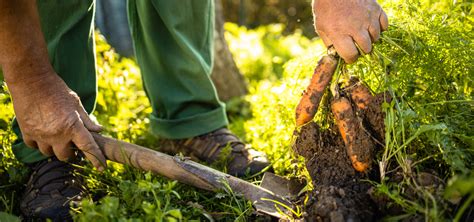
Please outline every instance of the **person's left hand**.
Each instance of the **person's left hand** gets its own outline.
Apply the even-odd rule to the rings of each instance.
[[[388,29],[388,19],[386,14],[375,0],[313,0],[314,25],[317,32],[327,47],[334,46],[338,54],[344,59],[346,63],[352,63],[356,61],[359,56],[359,51],[357,46],[366,54],[372,52],[372,44],[380,38],[380,32]]]

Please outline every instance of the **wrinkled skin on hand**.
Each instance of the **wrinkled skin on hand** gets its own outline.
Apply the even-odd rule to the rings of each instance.
[[[75,156],[72,147],[73,144],[84,153],[85,157],[90,160],[95,167],[99,170],[103,170],[106,165],[105,158],[89,131],[99,132],[102,128],[92,121],[84,109],[77,94],[71,90],[57,74],[52,71],[42,75],[34,75],[34,77],[8,85],[12,95],[14,108],[24,141],[30,147],[37,148],[46,156],[55,156],[60,160],[65,161]]]
[[[38,8],[36,1],[24,0],[12,0],[8,1],[0,1],[0,65],[3,70],[5,80],[10,90],[16,115],[25,143],[32,148],[37,148],[45,155],[49,156],[56,155],[59,160],[66,160],[75,155],[71,148],[74,144],[86,156],[99,171],[106,166],[105,159],[89,131],[99,131],[101,127],[91,122],[78,97],[55,72],[49,60],[46,43],[41,29]]]
[[[344,59],[346,63],[352,63],[356,61],[359,56],[359,52],[356,45],[357,44],[364,53],[370,53],[372,50],[372,44],[380,38],[380,32],[388,29],[388,19],[386,14],[375,0],[313,0],[313,11],[315,22],[315,29],[327,47],[333,45],[339,55]]]

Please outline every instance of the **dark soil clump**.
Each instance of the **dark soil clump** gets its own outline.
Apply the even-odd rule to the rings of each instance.
[[[293,148],[297,153],[305,158],[306,166],[313,181],[314,189],[311,194],[311,201],[307,205],[305,210],[307,214],[306,221],[372,221],[376,218],[378,208],[371,198],[370,194],[371,185],[367,180],[377,180],[376,164],[372,163],[368,171],[364,173],[359,172],[354,169],[348,156],[346,146],[336,125],[332,123],[329,128],[321,128],[316,122],[311,122],[301,128]],[[376,152],[382,147],[384,132],[384,116],[381,110],[381,105],[387,98],[383,95],[378,95],[371,98],[368,106],[363,109],[358,108],[351,99],[352,105],[358,121],[358,129],[365,132],[357,135],[365,135],[370,138],[370,143],[363,145],[365,150],[360,152],[367,152],[372,160]],[[350,98],[350,90],[347,90],[345,97]]]
[[[375,207],[368,193],[371,187],[369,183],[360,181],[366,178],[364,174],[360,173],[353,169],[350,161],[346,153],[345,145],[336,128],[321,130],[316,123],[310,123],[302,128],[299,136],[295,145],[295,151],[306,158],[306,166],[313,180],[314,189],[311,195],[312,204],[311,202],[306,210],[308,216],[306,221],[347,221],[352,219],[356,221],[361,220],[365,221],[373,219]]]

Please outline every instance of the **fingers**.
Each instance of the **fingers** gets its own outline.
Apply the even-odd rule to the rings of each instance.
[[[46,156],[51,157],[49,156],[54,156],[55,152],[54,154],[52,147],[50,145],[43,143],[38,143],[38,148],[41,153]]]
[[[38,148],[38,146],[36,142],[28,137],[27,137],[23,135],[23,138],[24,142],[28,147],[36,149]]]
[[[89,131],[83,126],[81,121],[79,121],[75,124],[72,141],[78,148],[78,149],[82,151],[85,156],[92,164],[97,170],[102,171],[106,166],[106,160],[102,152],[96,143]]]
[[[24,141],[26,145],[33,148],[37,148],[42,154],[48,157],[55,156],[56,156],[58,160],[63,161],[67,161],[71,158],[75,156],[74,152],[71,148],[71,143],[69,143],[62,145],[53,145],[53,146],[47,143],[43,142],[37,142],[33,140],[29,139],[29,137],[25,137]]]
[[[360,31],[354,35],[352,37],[357,44],[364,53],[367,54],[371,52],[372,50],[372,42],[368,32],[369,31],[363,30],[361,31]]]
[[[74,157],[75,155],[75,154],[70,143],[66,144],[53,146],[52,150],[53,150],[56,157],[61,161],[67,161]]]
[[[321,31],[318,31],[318,34],[319,36],[322,40],[326,47],[328,47],[332,45],[333,45],[332,41],[329,39],[325,32]]]
[[[353,40],[350,36],[346,35],[342,35],[344,36],[340,36],[337,38],[333,38],[333,44],[335,48],[339,55],[343,58],[345,62],[349,64],[355,62],[359,56],[359,54],[358,50],[355,45]]]
[[[388,28],[388,18],[385,12],[382,10],[379,18],[380,22],[380,27],[382,31],[386,31]]]
[[[370,35],[372,42],[377,42],[380,38],[381,27],[379,21],[375,21],[368,27],[368,31]]]
[[[100,132],[102,129],[102,127],[91,120],[89,116],[82,106],[78,109],[78,112],[82,121],[83,122],[85,127],[89,130],[95,132]]]

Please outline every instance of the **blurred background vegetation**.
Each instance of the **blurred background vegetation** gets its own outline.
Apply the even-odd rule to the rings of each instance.
[[[259,26],[277,23],[285,24],[285,27],[283,31],[284,34],[288,34],[296,30],[301,30],[304,35],[311,38],[315,36],[313,25],[311,0],[263,0],[259,1],[251,0],[222,0],[224,11],[224,16],[227,22],[231,22],[249,28],[255,28]]]
[[[355,64],[348,66],[344,78],[354,74],[367,83],[374,92],[388,91],[394,98],[392,103],[384,104],[387,142],[383,153],[378,154],[377,161],[385,171],[379,179],[373,181],[376,193],[395,209],[383,215],[385,220],[463,221],[474,200],[474,107],[473,99],[474,71],[474,10],[472,1],[464,0],[383,0],[382,4],[390,18],[391,26],[376,45],[373,53],[362,58]],[[312,73],[312,69],[326,49],[313,32],[310,2],[305,0],[222,0],[224,14],[228,22],[224,26],[227,45],[248,87],[247,95],[227,101],[227,111],[231,121],[230,128],[252,146],[267,153],[278,175],[309,179],[300,159],[293,154],[294,109]],[[254,221],[253,210],[248,202],[230,192],[208,193],[118,164],[111,164],[106,173],[99,174],[86,165],[83,171],[90,195],[75,212],[76,221],[144,221],[161,220],[170,221],[191,220]],[[119,139],[154,148],[157,140],[148,130],[150,107],[141,84],[140,71],[133,58],[126,58],[116,53],[101,34],[96,32],[99,94],[95,116],[106,129],[105,133]],[[19,214],[18,202],[28,176],[28,169],[14,158],[10,148],[15,138],[9,126],[14,114],[7,87],[3,83],[0,93],[0,209],[0,220]],[[420,183],[419,177],[427,175],[435,180]],[[258,185],[260,178],[246,178]],[[325,118],[318,114],[316,122]]]

